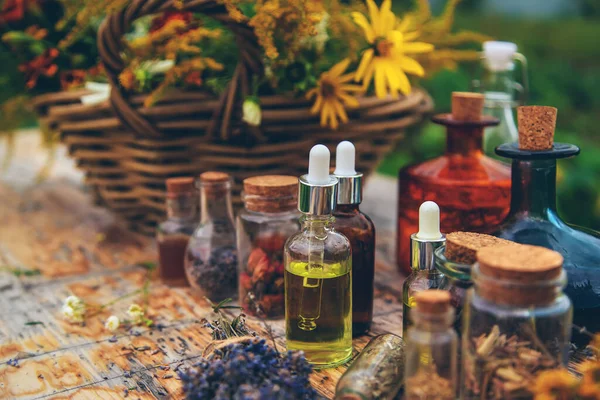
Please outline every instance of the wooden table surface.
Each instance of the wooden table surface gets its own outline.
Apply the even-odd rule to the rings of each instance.
[[[210,340],[210,332],[199,323],[202,318],[210,318],[211,311],[204,300],[196,298],[189,288],[168,288],[154,279],[150,287],[149,312],[159,328],[135,328],[130,331],[119,330],[115,340],[109,340],[114,335],[104,329],[104,322],[110,314],[124,315],[129,303],[142,301],[139,297],[125,300],[104,312],[88,319],[84,326],[65,322],[61,314],[62,303],[68,295],[73,294],[92,304],[102,304],[142,286],[147,271],[139,263],[156,262],[156,250],[152,239],[128,232],[107,212],[92,205],[89,198],[77,184],[54,180],[18,192],[0,183],[0,266],[24,269],[40,269],[40,276],[16,276],[4,270],[0,275],[0,398],[39,399],[123,399],[127,388],[131,399],[182,398],[181,384],[174,369],[195,363]],[[375,323],[371,333],[354,341],[355,349],[360,351],[372,336],[385,332],[400,333],[402,308],[400,298],[402,278],[393,268],[379,263],[376,277]],[[312,380],[314,387],[325,397],[332,398],[337,380],[346,368],[342,367],[314,373]],[[270,321],[278,346],[284,347],[283,321]],[[248,317],[248,325],[262,336],[267,337],[259,321]]]

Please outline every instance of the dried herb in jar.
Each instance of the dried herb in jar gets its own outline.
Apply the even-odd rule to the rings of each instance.
[[[477,253],[477,263],[473,268],[474,287],[465,306],[462,361],[463,371],[463,399],[499,399],[532,398],[535,376],[544,370],[566,365],[572,321],[572,307],[569,299],[562,291],[566,282],[566,275],[562,269],[563,258],[559,253],[541,247],[513,244],[482,248]]]
[[[251,314],[257,314],[261,316],[282,315],[284,311],[284,281],[283,246],[287,238],[274,234],[256,241],[257,245],[262,247],[255,247],[250,253],[245,269],[240,272],[240,299],[245,311]]]
[[[531,327],[523,326],[518,330],[523,334],[508,336],[500,332],[499,325],[495,325],[489,333],[470,340],[468,353],[463,356],[468,360],[467,365],[472,367],[465,368],[464,386],[470,394],[469,398],[503,399],[508,398],[525,398],[533,396],[530,390],[533,386],[536,374],[542,370],[558,367],[558,361],[549,352],[539,340]]]
[[[188,245],[185,263],[186,274],[192,288],[214,301],[218,301],[235,296],[237,285],[237,257],[236,240],[231,199],[231,178],[228,174],[217,172],[206,172],[200,175],[199,181],[201,205],[201,221],[191,237]]]
[[[261,317],[279,317],[284,315],[284,273],[283,252],[285,243],[289,237],[299,230],[299,213],[296,208],[297,204],[298,178],[290,176],[271,175],[254,177],[244,180],[244,208],[238,216],[236,230],[239,255],[239,300],[246,313]]]
[[[435,365],[432,365],[427,368],[423,368],[416,374],[406,379],[406,389],[404,399],[407,400],[450,400],[455,399],[455,390],[454,386],[450,380],[440,376],[435,369]]]

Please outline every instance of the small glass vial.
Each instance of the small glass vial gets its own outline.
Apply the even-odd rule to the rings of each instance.
[[[362,201],[362,188],[363,174],[355,172],[355,147],[350,141],[343,141],[337,146],[336,155],[336,167],[334,174],[338,179],[338,191],[337,206],[333,214],[335,218],[334,228],[349,238],[352,248],[352,272],[353,280],[352,284],[353,324],[352,328],[353,336],[357,336],[363,334],[369,330],[371,326],[373,315],[374,287],[375,259],[375,226],[369,217],[360,211],[359,205]]]
[[[484,248],[477,252],[477,262],[473,268],[474,288],[469,291],[464,316],[462,351],[462,399],[531,398],[536,374],[543,370],[565,367],[567,363],[572,319],[572,308],[570,300],[563,292],[567,277],[562,267],[563,257],[557,252],[537,246],[511,244]]]
[[[191,237],[188,245],[185,266],[189,284],[202,295],[215,302],[235,296],[237,291],[237,259],[236,242],[231,197],[231,179],[228,174],[219,172],[204,172],[199,178],[201,213],[200,223]]]
[[[158,275],[163,282],[170,286],[188,286],[184,267],[185,253],[189,239],[195,228],[197,211],[198,207],[193,178],[189,177],[171,178],[166,180],[167,194],[166,202],[167,220],[158,225],[156,236],[159,256]]]
[[[291,176],[270,175],[272,176],[259,176],[245,179],[243,183],[244,191],[243,196],[244,208],[237,217],[237,243],[239,262],[239,277],[238,290],[240,303],[246,313],[269,318],[282,317],[284,313],[284,271],[283,256],[285,243],[289,237],[299,231],[299,220],[300,214],[297,210],[298,178]]]
[[[302,227],[300,232],[290,237],[285,246],[284,257],[285,273],[285,311],[286,341],[288,350],[302,350],[309,362],[318,368],[332,367],[346,362],[352,356],[352,303],[351,248],[350,243],[344,235],[334,230],[332,213],[336,205],[337,187],[338,179],[329,175],[329,151],[324,145],[318,145],[311,148],[308,174],[300,177],[299,187],[298,210],[304,214],[301,218]]]
[[[434,251],[445,243],[445,237],[440,231],[440,210],[437,204],[431,201],[426,201],[419,207],[419,231],[411,236],[411,241],[410,260],[412,272],[405,280],[403,286],[403,336],[405,336],[408,328],[412,322],[410,315],[411,311],[415,304],[415,295],[420,292],[440,287],[443,276],[435,267]]]
[[[416,294],[415,299],[416,304],[412,314],[413,325],[408,329],[406,339],[405,388],[405,400],[454,400],[457,395],[457,359],[458,337],[452,326],[454,319],[454,310],[450,304],[450,296],[448,292],[440,290],[427,290]]]
[[[335,400],[393,400],[403,385],[403,377],[405,358],[405,344],[402,338],[393,334],[384,334],[374,337],[364,348],[339,380],[336,386]]]

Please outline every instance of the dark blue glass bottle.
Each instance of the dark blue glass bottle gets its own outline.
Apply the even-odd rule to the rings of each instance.
[[[600,233],[569,225],[561,220],[556,209],[556,160],[577,155],[581,151],[578,147],[570,144],[554,143],[553,149],[540,151],[520,150],[517,143],[500,145],[496,150],[497,155],[512,159],[512,173],[511,206],[509,214],[500,227],[497,236],[520,243],[542,246],[560,252],[564,258],[564,268],[568,275],[568,284],[565,291],[572,301],[574,308],[574,324],[594,332],[600,331]],[[575,342],[579,342],[584,338],[580,338]]]

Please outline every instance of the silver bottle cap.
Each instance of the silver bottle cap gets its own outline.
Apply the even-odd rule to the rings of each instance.
[[[354,176],[340,176],[334,175],[339,181],[338,187],[337,204],[360,204],[362,201],[362,196],[363,174],[359,173]]]
[[[336,168],[333,174],[339,181],[338,195],[337,200],[338,204],[360,204],[362,201],[362,185],[363,175],[355,171],[355,158],[356,150],[354,145],[348,141],[341,141],[336,148]]]
[[[329,176],[329,183],[315,184],[311,183],[307,180],[308,175],[304,175],[299,178],[298,210],[304,214],[317,215],[329,215],[335,210],[337,201],[338,185],[338,179],[334,176]]]
[[[435,250],[445,244],[446,240],[445,236],[440,231],[440,210],[438,205],[434,202],[430,201],[426,201],[419,207],[419,229],[418,233],[412,234],[410,238],[411,242],[410,251],[411,269],[416,270],[435,270]]]
[[[444,235],[440,238],[435,240],[429,239],[422,239],[418,238],[416,233],[411,235],[410,239],[411,241],[410,251],[411,269],[414,270],[428,270],[432,271],[435,270],[435,250],[445,244],[446,240]]]

